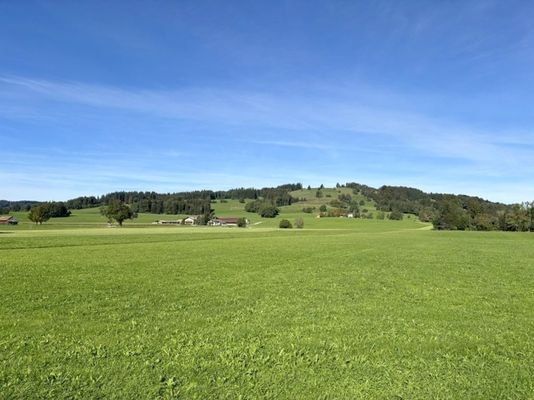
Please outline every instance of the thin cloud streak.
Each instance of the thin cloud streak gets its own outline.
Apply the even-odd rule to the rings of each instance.
[[[502,143],[494,138],[502,136],[495,132],[484,132],[477,129],[401,110],[390,109],[385,98],[383,108],[373,108],[366,105],[362,98],[356,101],[344,98],[340,100],[330,91],[327,98],[321,96],[326,93],[318,91],[311,98],[309,93],[303,98],[282,93],[271,94],[219,89],[192,89],[177,91],[129,90],[77,83],[61,83],[15,77],[1,77],[0,81],[5,85],[14,86],[32,96],[39,95],[47,100],[110,109],[117,109],[159,117],[183,120],[206,121],[228,125],[242,125],[322,133],[336,131],[359,135],[377,135],[394,138],[407,144],[415,150],[444,157],[486,162],[500,161],[506,164],[514,164],[518,154],[502,148]],[[525,133],[506,132],[506,140],[523,142],[526,137]],[[530,152],[519,154],[520,162],[531,156]],[[33,115],[37,110],[29,110]],[[277,140],[271,141],[274,146]]]
[[[132,121],[143,118],[156,121],[172,120],[177,127],[186,122],[227,128],[234,141],[271,147],[285,147],[326,153],[331,156],[333,168],[339,168],[336,159],[346,153],[374,153],[390,156],[392,147],[413,159],[427,157],[458,161],[436,174],[436,166],[428,179],[443,179],[448,174],[451,178],[503,176],[518,174],[519,178],[534,173],[533,149],[527,146],[534,143],[531,135],[526,131],[487,132],[477,128],[402,109],[399,105],[402,94],[395,94],[393,102],[388,95],[379,90],[374,91],[368,85],[353,98],[343,90],[337,91],[334,85],[300,90],[270,92],[203,88],[171,91],[155,90],[134,90],[79,83],[56,82],[15,77],[0,77],[0,116],[12,109],[18,110],[11,118],[25,119],[27,115],[48,119],[67,117],[76,119],[76,115],[67,115],[73,105],[79,113],[89,109],[97,115],[104,110],[103,118],[120,110]],[[24,169],[24,163],[33,158],[28,149],[0,160],[0,166],[21,169],[27,174],[16,176],[18,182],[46,182],[59,190],[63,187],[76,188],[67,193],[78,193],[96,187],[118,189],[116,182],[128,182],[120,187],[169,191],[197,188],[226,188],[237,185],[277,184],[288,179],[288,172],[271,171],[271,179],[255,176],[249,172],[240,176],[228,172],[219,176],[203,172],[195,173],[186,163],[182,174],[161,173],[172,164],[163,164],[152,174],[146,174],[154,160],[180,160],[194,157],[175,144],[160,151],[154,148],[128,152],[98,151],[92,150],[34,157],[34,163],[47,172],[34,168]],[[411,166],[403,166],[411,183],[416,181],[417,171],[426,168],[414,161]],[[296,170],[291,181],[307,176],[314,182],[320,176]],[[91,165],[91,174],[75,167],[80,164]],[[351,144],[357,137],[361,142],[370,141],[369,146]],[[66,167],[78,173],[64,179]],[[368,169],[359,180],[366,184],[365,177],[373,178]],[[381,160],[369,160],[369,165],[380,167]],[[253,132],[245,136],[242,127]],[[382,178],[381,184],[394,183]],[[130,159],[137,156],[136,163]]]

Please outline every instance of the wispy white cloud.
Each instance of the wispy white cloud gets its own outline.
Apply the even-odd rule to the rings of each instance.
[[[53,82],[16,77],[1,77],[0,81],[4,87],[17,88],[33,98],[40,96],[50,101],[110,109],[116,109],[157,117],[244,126],[284,129],[324,135],[336,132],[392,137],[405,143],[415,150],[439,156],[477,161],[495,161],[499,159],[510,159],[511,154],[501,146],[504,137],[509,142],[532,141],[526,133],[485,131],[463,124],[398,108],[398,97],[392,105],[387,95],[373,93],[367,86],[364,93],[350,98],[344,93],[339,96],[332,90],[321,90],[291,93],[287,91],[271,92],[202,88],[170,91],[164,90],[133,90],[78,83]],[[310,144],[299,141],[283,141],[270,137],[266,142],[276,145],[300,142],[302,147],[324,148],[324,144]],[[39,114],[37,110],[28,105],[28,112]],[[372,98],[369,105],[366,101],[367,93]],[[2,103],[3,108],[9,100],[5,99]],[[515,149],[513,154],[516,159],[518,154]],[[531,154],[519,154],[521,158]]]
[[[432,169],[429,174],[449,175],[460,182],[464,175],[473,181],[477,177],[525,176],[534,174],[534,166],[531,161],[534,156],[534,136],[525,130],[490,131],[435,114],[431,115],[414,111],[415,106],[402,107],[403,94],[386,92],[366,85],[355,85],[355,95],[334,85],[290,88],[266,91],[261,90],[200,88],[179,90],[142,90],[94,85],[75,82],[56,82],[11,76],[0,78],[0,118],[24,119],[29,115],[44,118],[62,118],[72,105],[85,109],[125,112],[128,118],[148,117],[157,120],[171,120],[177,127],[184,122],[224,127],[240,127],[232,130],[233,141],[324,152],[334,156],[349,151],[389,154],[396,153],[398,159],[403,151],[412,159],[427,157],[462,161],[461,167],[453,163]],[[80,150],[79,154],[59,154],[57,169],[49,154],[35,164],[48,165],[48,171],[27,170],[26,176],[16,175],[17,182],[39,182],[73,193],[94,193],[91,187],[118,189],[117,182],[127,182],[124,188],[147,189],[168,191],[202,187],[225,188],[237,185],[253,185],[268,184],[269,179],[261,178],[251,170],[237,176],[230,169],[218,175],[203,171],[196,172],[186,164],[184,172],[179,174],[159,170],[157,174],[145,173],[151,160],[188,158],[187,148],[171,146],[160,151],[144,149],[136,165],[131,159],[135,152],[113,151],[91,152]],[[2,159],[0,165],[22,168],[28,153]],[[313,183],[321,177],[327,178],[333,174],[308,173],[295,168],[295,178],[309,177]],[[274,184],[287,180],[288,173],[274,169],[270,179]],[[371,142],[368,146],[346,146],[352,137]],[[418,167],[421,175],[426,175],[419,163],[413,162],[411,180],[415,183]],[[90,173],[77,168],[75,163],[91,165]],[[77,174],[64,174],[66,165]],[[374,180],[372,173],[365,176]]]

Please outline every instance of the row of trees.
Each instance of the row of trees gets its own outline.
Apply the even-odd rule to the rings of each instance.
[[[66,204],[69,209],[75,209],[90,208],[107,205],[113,200],[119,200],[131,206],[134,212],[146,212],[158,214],[197,214],[201,215],[209,213],[211,200],[230,199],[237,199],[243,202],[247,199],[260,199],[277,207],[290,205],[298,200],[290,196],[290,191],[302,189],[302,184],[296,183],[294,184],[286,184],[275,187],[266,187],[261,189],[251,188],[238,188],[225,191],[213,191],[209,190],[161,194],[155,192],[121,191],[109,193],[99,197],[91,196],[83,196],[67,201]]]
[[[0,200],[0,214],[8,214],[11,212],[28,211],[35,205],[39,203],[35,201],[26,201],[24,200],[20,201],[16,201]]]
[[[83,196],[68,201],[67,206],[71,209],[93,208],[94,207],[110,205],[113,201],[119,201],[126,204],[129,204],[133,212],[138,213],[171,214],[193,214],[197,215],[202,214],[209,213],[211,209],[211,204],[209,192],[191,192],[171,194],[159,194],[155,192],[125,192],[123,191],[110,193],[99,197],[90,196],[90,197]]]
[[[301,190],[303,187],[301,183],[290,183],[272,187],[265,187],[260,189],[252,188],[237,188],[224,191],[219,191],[211,192],[211,200],[226,199],[233,199],[237,200],[248,199],[273,199],[280,198],[285,200],[274,201],[280,206],[285,205],[289,205],[297,200],[286,196],[292,191]],[[285,202],[285,204],[281,203]]]

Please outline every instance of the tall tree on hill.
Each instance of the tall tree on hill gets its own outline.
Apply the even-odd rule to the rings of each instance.
[[[112,199],[107,206],[101,207],[101,214],[108,218],[108,222],[112,222],[114,219],[121,227],[125,219],[132,219],[137,217],[137,214],[131,210],[129,206],[122,201],[118,199]]]

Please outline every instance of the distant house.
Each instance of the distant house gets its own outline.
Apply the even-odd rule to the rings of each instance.
[[[18,220],[14,217],[12,216],[2,215],[4,216],[0,216],[0,224],[9,225],[16,225],[18,224]]]
[[[239,224],[240,218],[238,217],[220,217],[210,220],[208,223],[209,226],[229,226],[227,227],[234,226],[238,226]],[[248,225],[248,220],[246,220],[246,224]]]
[[[196,225],[198,221],[199,217],[200,216],[189,216],[183,220],[183,224],[186,225]]]
[[[158,219],[157,224],[166,225],[178,225],[182,224],[182,220],[159,220]]]

